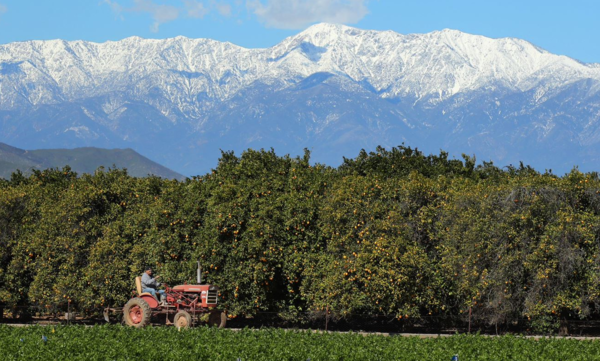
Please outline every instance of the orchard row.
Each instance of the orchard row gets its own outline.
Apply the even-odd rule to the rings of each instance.
[[[452,160],[444,153],[426,156],[413,149],[400,147],[368,154],[363,152],[336,168],[310,163],[309,154],[299,158],[281,157],[270,151],[245,151],[240,157],[224,152],[214,172],[181,182],[153,177],[133,178],[123,170],[98,170],[94,175],[75,175],[70,169],[37,171],[28,177],[16,172],[9,181],[0,181],[0,302],[5,307],[31,305],[50,310],[70,307],[89,314],[108,306],[123,306],[134,290],[134,278],[149,264],[169,285],[195,281],[196,260],[201,260],[205,281],[220,287],[221,301],[231,315],[252,315],[262,311],[277,312],[292,319],[307,312],[318,314],[328,307],[336,318],[361,314],[379,314],[400,319],[464,314],[470,310],[474,319],[494,325],[528,318],[534,327],[554,327],[560,318],[597,319],[600,315],[600,184],[597,174],[582,174],[576,169],[561,177],[522,166],[499,168],[490,163],[476,165],[474,159]]]

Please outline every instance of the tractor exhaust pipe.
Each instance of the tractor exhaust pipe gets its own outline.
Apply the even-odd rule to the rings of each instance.
[[[201,262],[197,261],[198,268],[197,269],[197,281],[199,285],[202,284],[202,280],[201,269],[200,263]]]

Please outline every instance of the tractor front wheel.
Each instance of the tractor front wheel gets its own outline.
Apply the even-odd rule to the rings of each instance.
[[[188,312],[184,311],[180,311],[175,314],[174,321],[174,325],[179,328],[188,328],[192,326],[192,318],[190,314]]]
[[[147,302],[140,298],[133,298],[127,302],[123,309],[123,314],[125,323],[129,326],[140,328],[145,326],[149,324],[150,322],[152,312],[150,307]]]
[[[208,325],[213,327],[224,328],[226,324],[227,320],[227,317],[226,312],[222,312],[218,310],[212,310],[210,314],[208,320]]]

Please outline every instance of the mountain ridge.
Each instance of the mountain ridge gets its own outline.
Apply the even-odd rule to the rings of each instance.
[[[572,71],[569,79],[591,77],[600,81],[600,72],[597,68],[562,55],[554,55],[524,40],[513,38],[493,39],[449,29],[429,33],[404,35],[389,31],[385,32],[361,30],[341,25],[317,24],[298,34],[287,38],[271,48],[249,49],[229,43],[206,39],[197,39],[178,37],[161,40],[132,37],[119,41],[110,41],[102,43],[57,40],[45,41],[32,41],[0,45],[0,62],[21,65],[34,58],[34,54],[42,55],[47,61],[30,63],[44,75],[49,76],[59,87],[64,81],[67,74],[70,82],[85,81],[90,88],[102,84],[102,75],[111,72],[120,73],[128,66],[134,74],[145,69],[150,71],[165,70],[187,72],[191,75],[205,73],[221,81],[226,81],[228,71],[238,70],[240,74],[249,78],[234,84],[239,87],[265,77],[284,78],[277,66],[270,66],[276,59],[285,70],[287,62],[308,60],[318,65],[318,71],[340,71],[356,81],[363,81],[365,70],[345,65],[343,57],[325,62],[320,58],[307,59],[307,48],[297,49],[302,44],[311,44],[317,47],[334,46],[338,56],[348,56],[339,49],[340,45],[352,46],[358,59],[364,63],[365,58],[376,59],[370,64],[364,64],[366,68],[381,66],[399,65],[396,76],[402,75],[403,66],[414,65],[418,60],[409,61],[408,54],[396,53],[382,45],[394,41],[403,45],[402,50],[411,52],[416,47],[426,45],[443,51],[437,55],[456,61],[459,56],[471,68],[481,69],[487,66],[496,71],[492,65],[510,66],[510,61],[496,57],[480,56],[483,51],[493,51],[497,55],[501,49],[511,55],[527,50],[526,57],[537,58],[527,62],[521,58],[518,65],[509,70],[517,74],[508,74],[504,82],[516,86],[521,86],[520,90],[526,90],[531,84],[518,84],[540,71],[550,71],[547,66],[562,66]],[[438,92],[456,94],[458,85],[425,89],[424,95]],[[135,44],[141,53],[155,52],[160,56],[140,56],[130,53]],[[304,61],[303,76],[317,71]],[[221,95],[227,95],[238,90],[235,86],[233,89],[224,89]],[[373,52],[377,50],[378,57],[364,56],[364,52]],[[374,88],[379,91],[386,88],[387,83],[382,83]],[[364,44],[365,36],[377,49]],[[436,75],[442,74],[444,64],[436,64],[440,66]],[[251,65],[263,61],[261,70]],[[207,56],[206,50],[215,51],[217,55]],[[246,67],[239,65],[241,60],[248,60]],[[223,64],[223,58],[229,58],[229,64]],[[361,40],[359,44],[351,42],[355,38]],[[16,53],[21,55],[12,59],[10,55]],[[217,65],[221,66],[211,72],[211,67]],[[404,77],[402,82],[392,79],[398,83],[407,83]],[[68,93],[70,89],[63,89],[61,93]],[[378,61],[386,56],[386,62]],[[481,46],[489,47],[481,50]]]
[[[213,40],[178,37],[161,40],[134,37],[101,43],[56,40],[23,42],[0,45],[0,140],[23,147],[130,147],[187,175],[205,172],[214,166],[220,150],[276,147],[279,153],[301,154],[303,148],[318,149],[313,154],[318,162],[339,163],[342,156],[353,156],[336,148],[328,149],[321,139],[347,139],[339,148],[357,154],[356,143],[371,149],[378,145],[394,146],[404,142],[436,153],[441,147],[456,155],[467,153],[506,164],[522,160],[543,167],[566,170],[574,165],[592,166],[599,155],[600,64],[586,64],[562,55],[555,55],[524,40],[513,38],[493,39],[449,29],[422,34],[399,34],[392,31],[362,30],[342,25],[318,24],[269,48],[251,49]],[[575,153],[568,158],[546,157],[553,128],[567,133],[559,138]],[[537,144],[520,146],[517,134],[528,134]],[[581,162],[579,154],[593,154]],[[243,94],[251,95],[252,102],[243,100]],[[497,144],[488,149],[482,144]],[[288,135],[276,129],[287,129]]]

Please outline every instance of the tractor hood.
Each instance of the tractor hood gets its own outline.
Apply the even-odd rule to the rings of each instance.
[[[217,287],[213,285],[179,285],[172,288],[173,290],[178,292],[193,293],[199,293],[209,291],[218,291],[218,287]]]

